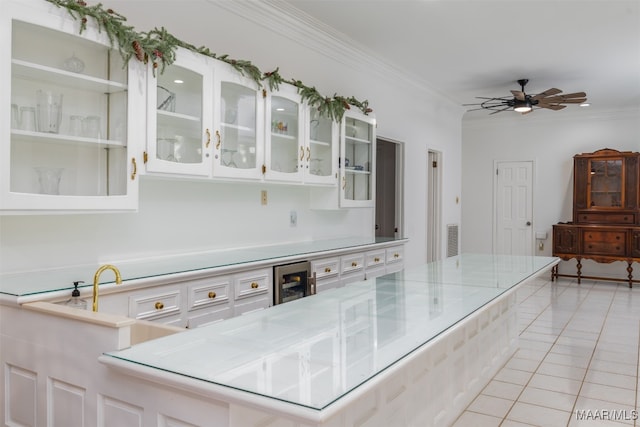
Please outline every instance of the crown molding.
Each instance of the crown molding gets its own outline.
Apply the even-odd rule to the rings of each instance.
[[[546,111],[544,115],[540,114],[535,111],[530,115],[512,114],[506,113],[501,116],[499,115],[490,116],[486,115],[471,117],[468,115],[463,116],[463,125],[468,128],[494,127],[499,124],[501,126],[520,126],[545,124],[545,123],[597,121],[632,120],[640,120],[640,107],[631,107],[629,108],[610,110],[585,110],[581,108],[570,111]]]
[[[413,90],[419,90],[431,95],[435,95],[456,105],[449,97],[432,87],[420,77],[413,75],[376,55],[367,48],[333,28],[299,10],[284,0],[238,1],[220,0],[206,0],[210,3],[280,35],[288,39],[359,72],[375,75],[382,79],[389,80],[394,80]]]

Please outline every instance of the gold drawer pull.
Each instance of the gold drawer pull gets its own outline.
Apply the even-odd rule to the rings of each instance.
[[[205,148],[208,148],[211,142],[211,134],[209,129],[207,127],[206,131],[207,139],[205,144]]]
[[[379,261],[380,263],[380,258],[379,257],[375,257],[374,260],[374,262],[378,263]]]
[[[325,267],[325,273],[330,273],[332,271],[330,267]]]
[[[351,263],[352,268],[353,267],[357,267],[358,265],[358,263],[354,261],[354,262]]]
[[[155,304],[155,308],[158,310],[160,310],[164,308],[164,304],[161,302],[156,302]]]
[[[221,142],[221,136],[219,131],[217,129],[215,133],[216,137],[216,141],[217,140],[215,148],[218,149],[220,148]]]
[[[208,298],[213,299],[216,297],[216,293],[212,291],[211,290],[208,294]]]
[[[251,284],[251,288],[253,289],[257,289],[259,286],[257,282],[252,282]]]
[[[394,256],[394,258],[399,258],[400,255],[397,253],[395,253]]]

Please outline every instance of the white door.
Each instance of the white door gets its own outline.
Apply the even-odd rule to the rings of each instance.
[[[496,162],[495,188],[496,200],[494,217],[496,226],[494,232],[494,253],[498,254],[521,255],[533,255],[533,249],[532,203],[533,197],[533,161],[527,161],[511,162],[505,161]]]

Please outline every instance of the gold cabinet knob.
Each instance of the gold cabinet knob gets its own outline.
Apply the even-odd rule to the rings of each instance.
[[[353,267],[357,267],[358,265],[358,263],[354,261],[354,262],[351,263],[352,268]]]
[[[161,302],[156,302],[155,304],[155,308],[158,310],[160,310],[164,308],[164,304]]]
[[[379,257],[375,257],[374,260],[374,262],[378,263],[379,261],[380,263],[380,258]]]
[[[397,253],[395,253],[394,256],[394,258],[398,258],[400,255]]]
[[[332,271],[330,267],[325,267],[324,271],[326,272],[324,273],[330,273]]]
[[[257,282],[252,282],[251,284],[251,288],[253,289],[257,289],[259,286]]]
[[[208,298],[213,299],[216,297],[216,293],[212,291],[211,290],[208,294]]]

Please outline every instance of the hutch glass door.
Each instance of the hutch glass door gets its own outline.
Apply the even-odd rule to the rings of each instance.
[[[623,160],[619,158],[617,159],[601,159],[603,160],[594,159],[590,161],[589,189],[588,194],[589,199],[588,203],[589,207],[616,208],[620,208],[624,205],[623,194],[624,196],[623,179]]]

